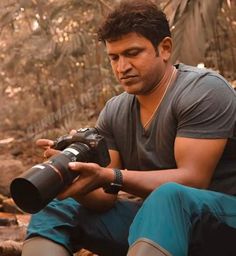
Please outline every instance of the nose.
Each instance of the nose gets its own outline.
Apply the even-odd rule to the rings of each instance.
[[[131,63],[129,61],[126,57],[122,56],[120,56],[117,64],[117,72],[119,73],[123,73],[123,74],[130,70],[132,67]]]

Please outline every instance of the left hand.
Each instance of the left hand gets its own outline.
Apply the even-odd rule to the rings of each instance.
[[[104,168],[95,163],[74,162],[70,162],[69,165],[70,170],[79,174],[78,178],[67,188],[61,193],[58,196],[58,200],[62,200],[68,197],[74,197],[77,195],[85,195],[94,190],[98,188],[103,186],[106,182],[106,169],[108,173],[109,172],[109,168]]]

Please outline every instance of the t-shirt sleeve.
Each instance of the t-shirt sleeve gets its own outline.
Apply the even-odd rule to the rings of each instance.
[[[209,75],[204,76],[204,77],[197,79],[183,92],[176,102],[175,106],[176,116],[178,124],[177,129],[177,136],[181,137],[202,138],[229,138],[234,136],[236,119],[236,96],[234,90],[228,85],[226,81],[217,76]]]
[[[112,127],[112,112],[111,110],[112,106],[110,106],[110,101],[108,101],[103,109],[100,114],[96,123],[96,127],[98,130],[100,135],[104,136],[105,139],[108,147],[108,149],[117,150],[117,148],[113,134]],[[109,111],[107,110],[110,109]]]

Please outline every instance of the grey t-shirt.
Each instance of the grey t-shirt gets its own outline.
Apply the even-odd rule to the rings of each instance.
[[[100,115],[97,123],[97,127],[102,135],[105,137],[109,148],[119,151],[122,161],[123,167],[132,170],[160,170],[172,168],[176,168],[176,163],[174,155],[174,142],[176,137],[201,138],[215,139],[216,138],[229,138],[227,145],[218,165],[217,165],[210,189],[231,194],[236,194],[236,94],[223,77],[212,71],[179,64],[177,65],[178,71],[177,78],[174,84],[169,88],[154,117],[148,129],[144,130],[140,118],[139,103],[134,95],[123,93],[109,100]]]

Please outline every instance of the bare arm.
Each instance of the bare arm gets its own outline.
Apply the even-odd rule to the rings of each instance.
[[[227,141],[227,139],[199,139],[183,138],[177,137],[175,143],[174,149],[177,166],[177,169],[143,171],[131,170],[122,170],[124,183],[122,190],[134,195],[145,198],[156,188],[161,185],[168,182],[174,182],[188,186],[199,188],[207,188],[210,182],[216,166],[222,154]],[[93,163],[88,163],[74,162],[70,167],[72,171],[76,171],[80,174],[80,178],[75,182],[63,193],[62,197],[74,196],[82,203],[88,207],[91,208],[98,205],[94,204],[94,192],[101,200],[99,204],[102,202],[110,202],[109,207],[111,207],[116,199],[113,195],[107,195],[101,189],[94,191],[92,190],[103,186],[114,181],[114,171],[109,167],[105,168]],[[113,151],[114,156],[112,158],[117,162],[113,165],[111,167],[117,167],[120,162],[118,152]],[[93,197],[93,201],[88,200],[89,196]],[[81,199],[81,195],[85,201],[85,202]],[[105,204],[101,206],[105,207]],[[96,193],[101,193],[100,195]]]
[[[157,187],[168,182],[174,182],[193,187],[200,188],[207,188],[210,182],[216,166],[222,154],[227,141],[226,139],[197,139],[177,137],[175,141],[175,146],[174,151],[177,165],[177,169],[173,169],[144,172],[136,171],[123,171],[124,181],[124,186],[123,190],[141,197],[145,197]]]
[[[78,193],[78,188],[77,183],[74,183],[67,189],[57,197],[60,199],[63,199],[69,196],[72,197],[84,206],[91,209],[99,211],[104,211],[110,209],[114,204],[117,199],[117,195],[108,194],[104,192],[102,188],[95,189],[88,193]],[[121,167],[119,154],[118,152],[113,150],[109,150],[110,158],[111,158],[111,162],[108,167],[109,168],[119,168]],[[85,177],[83,180],[80,180],[80,185],[84,185],[86,188],[87,184],[87,181]],[[109,179],[113,179],[113,175],[111,172],[110,175]],[[94,164],[95,167],[103,169],[104,168],[99,167],[98,165]],[[96,179],[99,179],[99,175],[98,178]]]

